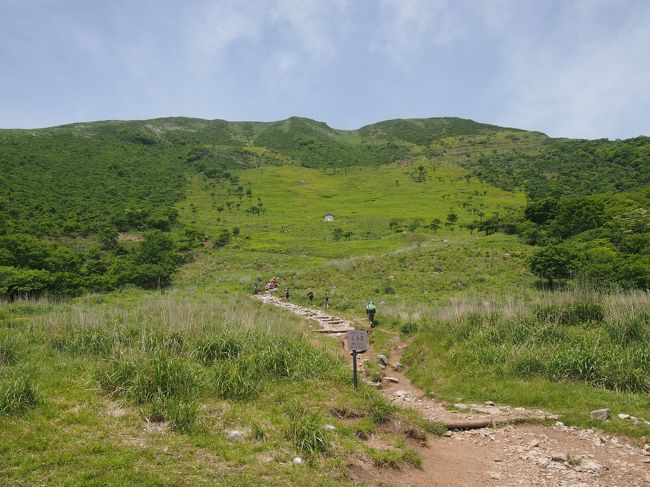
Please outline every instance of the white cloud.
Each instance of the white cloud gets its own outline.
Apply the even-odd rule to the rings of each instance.
[[[619,27],[611,37],[603,37],[602,33],[577,19],[576,25],[568,26],[568,30],[558,37],[565,42],[554,42],[544,46],[521,43],[512,59],[505,81],[510,95],[503,122],[527,128],[535,128],[556,136],[595,138],[625,136],[623,129],[631,117],[639,117],[644,110],[646,114],[650,111],[650,26],[643,15],[627,21]],[[646,117],[645,132],[650,132],[650,125]]]
[[[380,12],[380,21],[374,37],[371,42],[371,47],[374,51],[387,54],[395,60],[401,60],[411,52],[426,49],[447,46],[455,39],[463,34],[466,28],[460,20],[459,10],[446,0],[382,0],[379,4]]]
[[[253,8],[253,4],[226,0],[212,5],[204,11],[198,10],[192,17],[192,21],[188,26],[186,34],[190,37],[191,41],[201,54],[213,57],[219,57],[235,43],[243,41],[254,41],[259,39],[264,17],[264,10]]]

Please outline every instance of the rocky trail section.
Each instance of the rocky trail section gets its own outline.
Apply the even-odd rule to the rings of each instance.
[[[422,461],[422,468],[401,470],[377,469],[363,460],[354,458],[349,461],[353,477],[362,485],[377,485],[398,487],[417,486],[468,486],[483,485],[506,486],[560,486],[571,487],[650,486],[650,444],[640,448],[628,439],[605,435],[597,430],[568,427],[558,421],[553,425],[529,423],[536,418],[555,418],[547,412],[495,404],[488,400],[485,404],[454,404],[451,411],[446,403],[425,396],[423,392],[410,382],[400,361],[405,344],[396,339],[390,358],[374,355],[371,349],[366,355],[366,360],[377,360],[382,369],[382,382],[373,384],[379,388],[388,400],[397,405],[418,410],[425,418],[452,426],[445,436],[418,448]],[[318,324],[317,333],[342,334],[355,327],[355,323],[320,310],[296,305],[266,293],[255,297],[264,303],[281,307]],[[463,427],[472,422],[477,423],[470,430]],[[456,422],[462,429],[453,427]]]

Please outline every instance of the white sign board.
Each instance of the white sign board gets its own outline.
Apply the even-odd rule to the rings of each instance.
[[[348,347],[350,351],[364,351],[368,350],[368,336],[367,331],[363,330],[351,330],[347,332],[347,339]]]

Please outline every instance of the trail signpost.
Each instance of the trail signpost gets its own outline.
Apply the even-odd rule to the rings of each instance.
[[[347,332],[347,342],[349,350],[351,351],[353,363],[353,383],[355,390],[358,384],[357,373],[357,356],[359,353],[363,353],[368,350],[368,335],[366,330],[351,330]]]

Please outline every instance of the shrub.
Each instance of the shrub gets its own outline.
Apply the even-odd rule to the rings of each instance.
[[[0,414],[5,415],[9,415],[24,412],[35,407],[39,402],[36,390],[29,378],[23,376],[19,376],[14,379],[11,379],[0,386]]]

